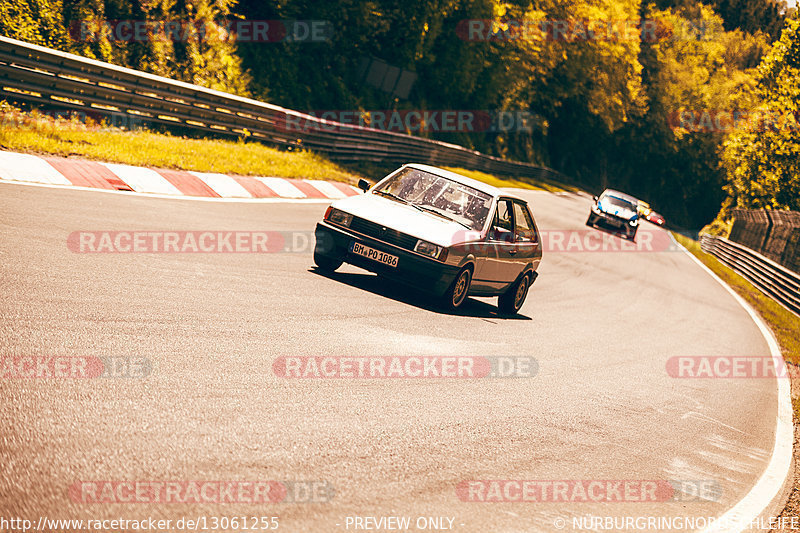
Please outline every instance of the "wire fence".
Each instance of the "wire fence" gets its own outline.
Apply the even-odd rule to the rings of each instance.
[[[732,213],[735,220],[728,240],[741,244],[761,254],[779,264],[796,273],[800,273],[800,211],[754,210],[735,209]]]

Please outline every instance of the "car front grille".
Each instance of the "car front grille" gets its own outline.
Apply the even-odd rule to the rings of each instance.
[[[607,212],[603,211],[602,214],[606,219],[615,221],[621,223],[627,223],[629,219],[623,218],[617,215]]]
[[[404,249],[413,250],[418,240],[417,238],[359,217],[354,216],[349,227],[353,231],[399,247]]]

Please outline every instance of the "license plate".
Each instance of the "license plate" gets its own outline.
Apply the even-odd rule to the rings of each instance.
[[[362,256],[388,266],[396,267],[398,263],[398,256],[386,253],[354,241],[350,244],[350,252],[356,255]]]

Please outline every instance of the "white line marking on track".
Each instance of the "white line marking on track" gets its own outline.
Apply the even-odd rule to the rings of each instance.
[[[776,419],[775,441],[770,461],[760,478],[747,494],[735,505],[705,529],[701,533],[739,533],[751,529],[750,525],[760,518],[767,509],[780,494],[791,471],[794,434],[789,380],[776,378],[778,393],[778,413]],[[751,306],[719,277],[669,234],[672,239],[689,257],[727,290],[749,315],[761,332],[769,347],[777,375],[784,364],[780,348],[772,332]]]
[[[304,198],[300,199],[294,198],[223,198],[159,194],[151,193],[142,193],[66,185],[28,182],[0,179],[0,184],[12,184],[30,186],[75,190],[79,190],[102,193],[126,195],[131,198],[141,197],[196,201],[234,203],[279,203],[302,204],[329,204],[333,201],[329,199]]]

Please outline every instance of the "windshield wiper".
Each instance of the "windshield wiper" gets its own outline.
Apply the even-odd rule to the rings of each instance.
[[[378,190],[373,192],[376,194],[379,194],[383,196],[389,197],[405,204],[407,204],[414,205],[409,202],[403,198],[400,197],[390,192],[383,190]]]
[[[378,190],[373,193],[394,199],[412,207],[420,211],[429,212],[443,218],[460,224],[468,229],[472,229],[470,226],[443,213],[433,208],[416,204],[413,203],[388,191],[382,190]]]
[[[432,213],[436,215],[446,219],[460,224],[468,229],[473,229],[468,225],[439,211],[433,208],[414,204],[409,204],[418,209]]]

